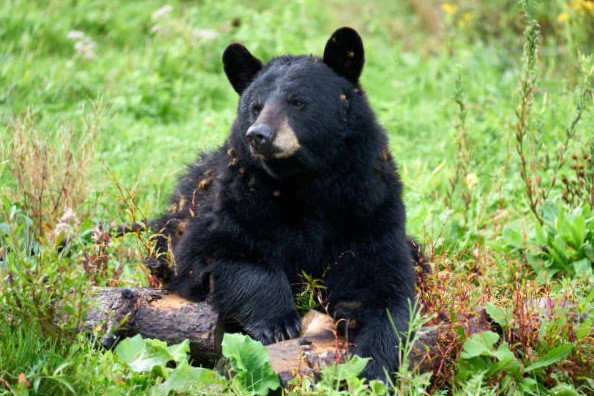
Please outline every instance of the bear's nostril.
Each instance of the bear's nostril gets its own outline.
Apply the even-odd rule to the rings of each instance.
[[[258,144],[262,143],[265,139],[266,138],[262,135],[261,134],[252,132],[253,133],[249,133],[247,137],[250,142]]]
[[[259,148],[265,146],[271,142],[272,134],[272,130],[268,125],[264,124],[257,124],[251,126],[248,130],[246,134],[247,139],[250,144],[255,148]]]

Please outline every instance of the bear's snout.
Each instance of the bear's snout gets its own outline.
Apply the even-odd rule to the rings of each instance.
[[[274,147],[272,143],[273,139],[274,132],[268,124],[262,123],[252,125],[247,131],[246,137],[251,148],[254,153],[262,155],[271,154],[274,152]]]

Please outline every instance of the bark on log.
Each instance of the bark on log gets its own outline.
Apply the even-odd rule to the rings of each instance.
[[[140,334],[144,337],[159,339],[171,344],[178,343],[186,339],[190,340],[191,358],[195,364],[213,367],[220,356],[220,346],[224,328],[212,306],[205,302],[194,303],[160,289],[128,289],[106,288],[96,289],[93,298],[95,308],[88,313],[84,326],[86,331],[91,331],[95,334],[102,334],[101,343],[106,347],[111,347],[117,339]],[[281,342],[268,346],[271,365],[285,383],[296,375],[302,374],[316,374],[321,366],[336,361],[342,361],[347,351],[347,342],[342,338],[335,336],[334,325],[332,318],[312,310],[302,318],[302,335],[298,338]],[[411,366],[416,366],[422,371],[432,371],[436,358],[442,355],[437,337],[444,331],[448,330],[448,325],[438,327],[428,327],[421,329],[420,335],[409,356]],[[465,327],[467,334],[475,333],[489,328],[489,323],[483,311],[474,317],[468,318]]]
[[[204,302],[194,303],[161,289],[128,289],[106,288],[96,289],[93,296],[94,308],[90,310],[84,323],[85,330],[98,334],[103,334],[101,341],[102,345],[109,348],[119,339],[140,334],[144,337],[159,339],[171,344],[180,343],[186,339],[190,340],[190,352],[193,362],[207,366],[212,366],[220,355],[220,346],[224,329],[219,325],[218,315],[208,303]]]

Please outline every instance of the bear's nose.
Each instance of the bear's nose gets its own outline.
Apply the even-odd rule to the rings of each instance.
[[[253,150],[258,153],[265,153],[271,151],[273,147],[272,142],[273,132],[269,125],[265,124],[255,124],[250,127],[247,131],[246,136],[249,143]]]

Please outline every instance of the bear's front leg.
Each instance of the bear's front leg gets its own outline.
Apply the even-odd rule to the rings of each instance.
[[[379,379],[386,381],[398,368],[400,360],[399,352],[407,334],[410,317],[410,309],[414,302],[414,291],[415,275],[406,245],[404,243],[401,249],[395,249],[391,255],[389,249],[377,250],[383,252],[370,255],[353,253],[343,256],[329,274],[326,283],[328,289],[330,308],[337,320],[341,320],[347,340],[355,344],[354,353],[362,357],[371,358],[361,376],[370,379]],[[360,249],[359,252],[374,252],[369,244],[366,249]]]
[[[256,264],[219,261],[208,266],[213,269],[210,274],[211,286],[211,293],[215,307],[223,320],[232,320],[237,321],[248,335],[266,345],[298,336],[300,331],[300,318],[297,312],[289,282],[285,273],[278,269]]]
[[[368,379],[379,379],[387,383],[389,378],[393,378],[393,373],[398,370],[401,358],[401,350],[405,341],[408,330],[408,324],[410,317],[410,310],[407,302],[406,307],[393,306],[389,308],[369,311],[359,317],[358,328],[354,333],[353,339],[355,346],[353,353],[360,356],[371,358],[361,376]],[[394,324],[390,320],[390,316]]]

